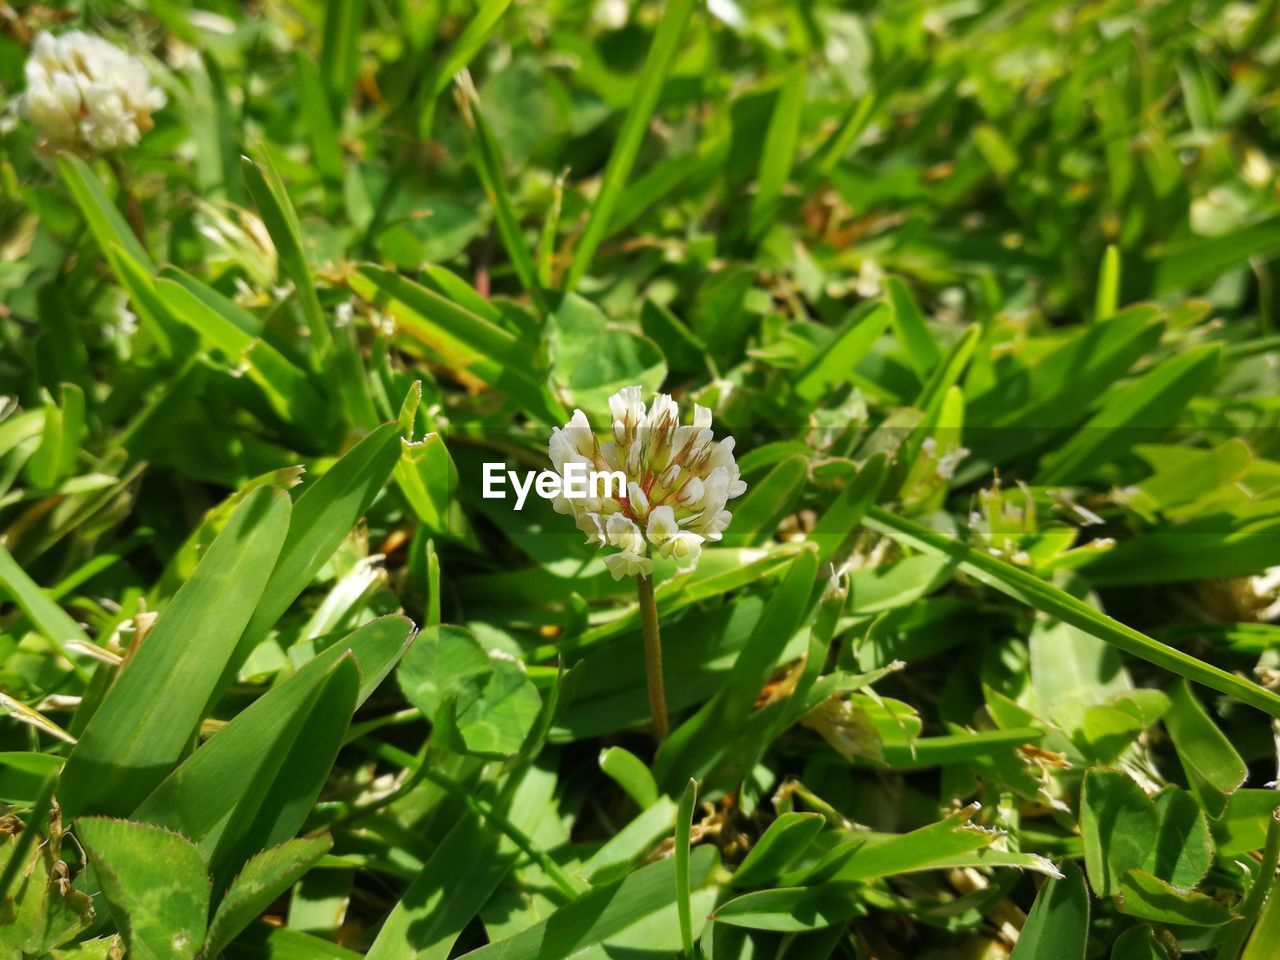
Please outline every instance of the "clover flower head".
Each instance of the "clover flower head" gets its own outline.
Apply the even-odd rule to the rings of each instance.
[[[21,99],[20,112],[39,130],[43,150],[69,149],[79,153],[102,154],[133,146],[153,126],[152,113],[165,105],[165,93],[151,83],[144,63],[104,39],[77,30],[55,36],[44,31],[37,36],[25,66],[26,90]]]
[[[612,438],[601,443],[583,412],[577,409],[565,427],[553,429],[547,450],[554,469],[563,475],[568,464],[584,464],[591,473],[623,474],[626,482],[609,488],[590,490],[588,497],[559,497],[553,504],[558,513],[571,515],[591,545],[618,550],[603,559],[614,578],[651,575],[654,555],[674,559],[686,570],[696,565],[704,542],[720,540],[732,517],[725,504],[746,492],[733,454],[734,438],[713,439],[711,410],[695,404],[690,424],[682,424],[679,406],[668,394],[656,395],[646,409],[641,387],[626,387],[609,398]]]

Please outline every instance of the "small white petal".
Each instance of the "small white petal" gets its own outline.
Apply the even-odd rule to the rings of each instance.
[[[633,521],[619,513],[608,517],[605,528],[609,544],[620,548],[624,553],[642,554],[645,549],[644,537],[639,528]]]
[[[649,512],[649,504],[647,496],[638,484],[633,481],[628,484],[628,501],[630,505],[633,516],[646,516]]]
[[[649,575],[652,571],[652,562],[649,558],[626,552],[615,553],[604,557],[604,563],[615,580],[621,580],[623,576]]]
[[[650,512],[646,530],[647,540],[656,545],[660,545],[680,532],[672,506],[662,505],[655,508]]]

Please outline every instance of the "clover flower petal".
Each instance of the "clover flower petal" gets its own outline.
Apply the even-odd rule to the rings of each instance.
[[[38,35],[24,69],[27,88],[20,101],[20,111],[40,133],[40,147],[47,152],[65,149],[85,154],[107,153],[136,145],[142,135],[153,126],[152,114],[167,102],[163,91],[153,85],[142,62],[104,39],[77,30],[55,36],[46,32]]]
[[[619,551],[605,555],[605,564],[614,577],[650,575],[653,555],[677,560],[684,570],[695,566],[705,543],[720,540],[732,517],[725,504],[747,491],[734,457],[734,438],[714,439],[711,409],[694,404],[691,423],[681,423],[680,404],[668,394],[655,395],[646,408],[641,387],[625,387],[608,399],[611,421],[598,438],[583,412],[577,409],[567,425],[553,429],[547,449],[553,468],[563,475],[567,464],[584,462],[590,470],[620,472],[626,477],[625,490],[608,497],[557,498],[553,505],[556,512],[572,515],[590,544]]]

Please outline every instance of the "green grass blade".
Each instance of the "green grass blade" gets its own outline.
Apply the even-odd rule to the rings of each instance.
[[[609,227],[615,207],[626,185],[662,89],[673,65],[682,37],[696,3],[692,0],[668,0],[665,9],[646,58],[634,96],[602,176],[601,184],[584,231],[576,246],[571,264],[564,281],[564,291],[573,291],[590,268],[596,252]]]
[[[1218,370],[1221,353],[1220,345],[1211,344],[1191,349],[1168,359],[1130,383],[1109,393],[1098,411],[1072,438],[1045,457],[1035,481],[1038,485],[1071,483],[1087,476],[1091,470],[1110,462],[1139,442],[1152,439],[1175,424],[1178,415],[1191,399],[1207,387]]]
[[[1121,275],[1121,263],[1119,249],[1113,244],[1107,246],[1100,269],[1095,302],[1094,318],[1095,322],[1107,321],[1115,314],[1118,307]]]
[[[335,114],[340,115],[351,93],[359,71],[361,28],[365,11],[365,0],[326,0],[323,37],[319,62],[320,74],[328,85],[330,100]]]
[[[696,802],[698,786],[696,780],[691,779],[681,797],[677,811],[674,844],[674,853],[676,876],[676,891],[682,944],[685,957],[693,957],[693,944],[690,863],[692,818]]]
[[[944,357],[926,324],[924,315],[904,282],[896,276],[888,279],[888,296],[893,308],[892,322],[894,330],[912,367],[922,384],[928,382],[930,375]]]
[[[865,522],[871,528],[904,541],[924,551],[950,558],[984,582],[1043,612],[1115,646],[1125,652],[1162,667],[1179,676],[1236,698],[1273,716],[1280,717],[1280,696],[1242,678],[1157,641],[1111,618],[1031,573],[949,537],[872,505],[868,510]]]
[[[532,416],[547,424],[559,424],[568,419],[567,414],[546,387],[545,374],[533,363],[533,348],[495,323],[425,287],[380,267],[369,265],[362,267],[348,279],[353,290],[375,306],[394,315],[404,330],[430,346],[450,365],[465,370],[501,391]]]
[[[336,462],[315,482],[306,486],[294,505],[288,535],[262,596],[220,687],[224,689],[238,667],[316,575],[385,486],[399,458],[400,444],[398,423],[386,423],[368,435]]]
[[[302,242],[302,231],[297,214],[278,173],[264,153],[261,164],[246,157],[242,157],[241,168],[247,188],[276,247],[280,265],[293,284],[311,339],[311,359],[314,370],[322,370],[332,349],[332,337],[315,288],[315,281],[307,261]]]
[[[646,809],[658,801],[659,794],[657,785],[648,767],[636,756],[622,747],[614,745],[601,752],[599,763],[601,770],[609,776],[623,788],[640,809]]]
[[[765,138],[757,179],[756,190],[749,209],[748,236],[752,242],[758,241],[775,219],[781,206],[784,192],[795,158],[803,111],[807,66],[802,62],[797,62],[787,71],[777,97]]]
[[[1084,960],[1090,912],[1089,898],[1082,874],[1074,864],[1068,863],[1063,866],[1064,877],[1050,878],[1041,889],[1015,946],[1010,960]]]
[[[120,674],[80,738],[64,769],[61,791],[63,805],[69,816],[85,812],[128,813],[160,782],[179,759],[205,713],[205,706],[264,590],[267,571],[272,569],[285,541],[290,515],[290,501],[285,493],[264,486],[246,497],[200,562],[193,576],[182,586]]]
[[[194,840],[208,856],[217,847],[230,824],[256,815],[262,785],[276,780],[284,757],[299,735],[300,724],[340,658],[349,653],[361,670],[356,704],[364,702],[394,667],[406,648],[412,633],[412,623],[401,616],[375,619],[322,651],[285,680],[249,705],[165,779],[136,810],[134,817],[175,829]]]
[[[64,659],[70,662],[81,679],[88,681],[89,672],[65,646],[68,641],[88,642],[88,637],[78,624],[31,579],[4,545],[0,542],[0,589],[16,603],[26,617]]]
[[[540,317],[544,319],[548,312],[548,306],[542,292],[532,254],[527,247],[514,206],[506,186],[504,170],[505,166],[500,144],[493,135],[484,117],[480,102],[468,75],[464,73],[459,78],[458,95],[463,113],[473,132],[473,151],[474,165],[493,210],[498,230],[518,279],[530,297]]]
[[[675,861],[668,858],[642,868],[616,884],[592,891],[520,933],[466,954],[472,960],[563,960],[589,946],[609,943],[612,938],[647,920],[659,921],[655,932],[668,942],[670,926],[675,919]],[[690,862],[692,884],[696,889],[704,885],[717,858],[713,847],[703,845],[694,850]]]

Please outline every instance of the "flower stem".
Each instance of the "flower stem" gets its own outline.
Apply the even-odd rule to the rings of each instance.
[[[661,645],[653,582],[649,576],[639,576],[636,581],[643,633],[648,696],[655,733],[659,741],[665,740],[668,732],[668,719],[664,686]]]

